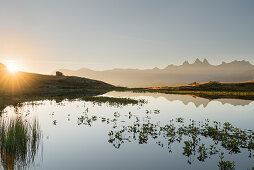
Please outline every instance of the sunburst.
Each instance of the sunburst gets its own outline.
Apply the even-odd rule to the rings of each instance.
[[[8,69],[9,72],[13,74],[14,74],[18,71],[18,67],[15,61],[11,61],[6,64],[6,65]]]

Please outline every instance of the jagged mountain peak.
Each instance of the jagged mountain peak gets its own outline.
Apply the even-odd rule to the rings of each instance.
[[[233,63],[246,64],[251,65],[251,63],[250,62],[245,60],[241,60],[241,61],[236,60],[231,63]]]
[[[222,61],[221,65],[223,65],[228,64],[224,61]]]
[[[155,67],[151,70],[161,70],[157,67]]]
[[[205,58],[203,61],[203,64],[210,65],[209,61]]]
[[[198,57],[193,64],[197,64],[195,65],[199,64],[202,64],[202,62]]]
[[[235,60],[233,61],[228,63],[223,61],[221,64],[222,66],[227,65],[242,66],[254,66],[248,61],[244,60],[238,61],[240,60]]]
[[[167,69],[172,68],[177,66],[173,64],[172,64],[169,65],[163,69]]]
[[[181,65],[189,65],[189,62],[187,61],[183,61],[185,62]]]
[[[75,71],[71,72],[62,72],[66,75],[74,75],[86,77],[92,79],[98,79],[111,84],[130,87],[153,86],[175,85],[179,85],[188,84],[192,82],[207,82],[212,80],[216,81],[225,82],[240,82],[252,80],[254,79],[254,65],[253,65],[247,61],[232,61],[228,63],[224,62],[220,65],[214,65],[210,64],[208,60],[201,58],[203,59],[198,59],[193,63],[190,64],[187,60],[183,64],[177,65],[170,64],[166,68],[162,69],[157,68],[145,69],[114,69],[102,71],[92,71],[84,70],[79,72]]]

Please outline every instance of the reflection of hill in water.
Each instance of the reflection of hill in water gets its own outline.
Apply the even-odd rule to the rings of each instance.
[[[223,104],[230,104],[234,106],[244,106],[248,105],[254,101],[247,100],[235,99],[217,99],[211,100],[199,97],[188,95],[169,94],[157,93],[142,93],[124,92],[119,92],[113,91],[105,94],[107,95],[117,97],[117,96],[136,97],[144,96],[157,98],[162,97],[172,102],[177,100],[182,102],[185,105],[189,105],[187,104],[192,103],[197,107],[198,107],[202,105],[205,107],[207,107],[210,102],[213,101],[217,101]]]

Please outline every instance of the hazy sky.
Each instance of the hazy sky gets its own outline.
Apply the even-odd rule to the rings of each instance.
[[[135,0],[64,0],[0,0],[0,62],[14,59],[22,70],[35,72],[48,73],[57,68],[64,68],[77,69],[81,67],[86,67],[98,70],[113,68],[152,68],[156,66],[162,68],[170,64],[179,64],[186,60],[192,62],[197,58],[207,58],[212,64],[218,64],[222,61],[243,60],[248,60],[254,63],[254,0],[248,0]]]

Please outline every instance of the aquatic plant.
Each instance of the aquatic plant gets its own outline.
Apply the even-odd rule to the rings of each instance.
[[[191,119],[187,120],[181,117],[169,120],[170,121],[162,126],[160,122],[154,123],[151,122],[151,115],[160,113],[160,110],[156,109],[154,111],[146,109],[144,117],[140,118],[136,115],[129,112],[123,115],[118,112],[113,112],[113,118],[100,117],[86,113],[78,118],[78,125],[85,125],[92,126],[93,122],[99,120],[103,123],[112,124],[112,129],[108,134],[108,142],[118,149],[126,142],[136,142],[139,144],[146,144],[150,141],[155,143],[162,148],[167,148],[170,153],[172,152],[171,145],[174,143],[179,143],[183,145],[183,150],[182,154],[188,158],[187,162],[190,164],[196,159],[203,162],[214,155],[218,155],[226,151],[230,154],[237,154],[246,149],[250,152],[249,156],[251,156],[254,149],[254,130],[243,130],[234,126],[228,122],[223,123],[206,119],[203,121],[196,121]],[[222,158],[218,165],[222,169],[229,167],[234,167],[233,163],[229,161],[226,161]],[[125,124],[125,118],[128,118],[131,123]]]
[[[36,119],[31,123],[25,120],[22,117],[18,116],[16,118],[8,119],[1,119],[0,130],[0,145],[1,161],[3,168],[7,170],[16,168],[19,169],[23,169],[23,168],[28,166],[32,163],[34,162],[35,156],[38,150],[41,139],[42,133],[41,133],[38,121]]]
[[[223,151],[220,155],[220,159],[221,159],[218,165],[219,169],[222,170],[235,170],[235,165],[233,160],[233,162],[227,161],[222,160],[224,159],[224,155]]]
[[[150,122],[149,116],[146,116],[142,123],[136,116],[136,121],[131,125],[121,127],[117,130],[113,130],[109,132],[109,138],[108,142],[112,144],[116,148],[120,148],[125,142],[129,142],[136,141],[140,144],[146,144],[149,140],[153,140],[161,147],[167,147],[170,153],[172,152],[171,148],[171,144],[175,142],[183,143],[183,152],[182,154],[188,157],[187,163],[191,164],[194,156],[197,155],[196,158],[200,161],[205,161],[205,159],[209,158],[213,155],[220,153],[224,150],[228,151],[231,154],[235,154],[240,153],[242,149],[247,149],[251,153],[254,148],[253,146],[254,134],[252,130],[242,130],[233,126],[233,125],[228,122],[222,123],[214,121],[213,123],[208,120],[202,121],[198,121],[190,120],[190,123],[185,122],[183,118],[178,118],[170,120],[168,124],[162,126],[158,123],[155,124]],[[219,163],[220,169],[226,169],[229,167],[234,167],[233,163],[229,161],[223,161],[223,157]],[[212,139],[213,143],[208,145],[208,146],[200,142],[208,140],[208,139]],[[165,139],[165,140],[162,140],[162,136]],[[167,142],[165,145],[165,141]]]
[[[78,125],[84,124],[85,125],[89,125],[91,127],[93,122],[97,120],[97,116],[92,116],[90,119],[88,115],[89,114],[85,114],[83,117],[83,115],[79,117],[78,118]],[[104,120],[103,118],[103,121],[106,121],[106,119]]]

